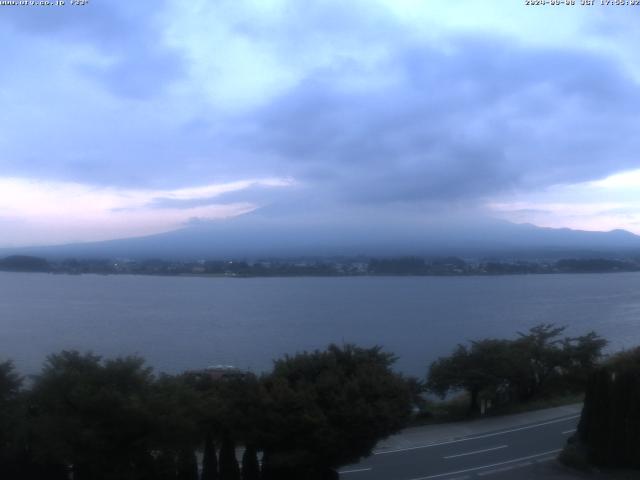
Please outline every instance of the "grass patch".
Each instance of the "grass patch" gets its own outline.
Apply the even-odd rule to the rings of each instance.
[[[411,426],[418,426],[442,423],[446,423],[467,420],[471,418],[469,415],[469,396],[463,393],[446,400],[439,401],[430,399],[425,401],[422,411],[417,414],[411,422]]]
[[[582,403],[584,399],[584,394],[569,394],[540,398],[524,403],[516,403],[497,406],[486,411],[484,415],[469,415],[469,398],[467,394],[462,393],[449,399],[440,401],[431,399],[426,400],[422,410],[411,421],[410,426],[420,426],[444,423],[456,422],[492,416],[497,416],[527,412],[568,405]]]
[[[584,399],[584,393],[574,394],[568,394],[538,398],[527,402],[502,405],[489,410],[485,416],[492,415],[503,415],[521,413],[574,404],[583,403]]]

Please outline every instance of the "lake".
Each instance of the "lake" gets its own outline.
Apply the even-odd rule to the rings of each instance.
[[[608,339],[613,350],[640,344],[640,273],[471,277],[352,277],[330,278],[218,278],[25,274],[0,272],[0,359],[12,358],[22,373],[36,373],[47,354],[66,349],[90,350],[105,356],[140,354],[159,371],[176,372],[219,364],[230,364],[258,372],[270,368],[272,359],[286,353],[323,348],[330,343],[352,342],[362,346],[380,345],[398,355],[397,370],[423,377],[431,360],[450,352],[458,342],[489,337],[508,337],[544,321],[568,326],[567,333],[575,336],[593,329]]]

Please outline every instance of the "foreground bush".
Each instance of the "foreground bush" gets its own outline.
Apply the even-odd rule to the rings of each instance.
[[[582,415],[577,431],[576,442],[579,448],[583,449],[589,462],[598,466],[621,467],[640,469],[640,346],[632,350],[621,353],[615,356],[591,376],[588,383]]]
[[[487,339],[471,342],[469,346],[459,344],[450,356],[438,358],[430,367],[426,384],[430,391],[443,397],[452,392],[463,390],[469,395],[468,413],[473,414],[480,413],[482,402],[500,405],[529,402],[542,396],[561,395],[584,391],[588,376],[602,356],[606,341],[593,332],[574,338],[561,336],[565,328],[546,323],[532,328],[526,333],[521,333],[515,340]]]
[[[327,350],[288,356],[275,362],[274,371],[261,377],[246,373],[228,378],[218,378],[205,371],[156,376],[140,357],[129,357],[106,360],[94,355],[66,351],[49,357],[27,390],[10,362],[0,363],[0,478],[28,480],[67,480],[72,476],[76,480],[233,480],[338,478],[335,469],[368,454],[379,440],[403,427],[409,417],[412,399],[410,382],[390,369],[395,358],[378,348],[364,349],[350,345],[339,347],[331,345]],[[241,466],[235,454],[237,445],[246,447]],[[196,453],[202,453],[202,469],[198,468]],[[257,459],[261,451],[263,455],[262,465]]]
[[[378,348],[364,349],[349,345],[342,348],[332,345],[327,351],[300,354],[277,361],[272,374],[264,380],[268,433],[264,438],[265,466],[269,478],[281,480],[294,479],[337,478],[335,471],[339,466],[354,462],[369,454],[377,442],[402,428],[410,418],[412,401],[411,389],[407,382],[390,369],[395,358]]]

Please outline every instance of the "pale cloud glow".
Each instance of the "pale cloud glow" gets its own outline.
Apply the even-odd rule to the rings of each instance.
[[[80,241],[95,241],[146,235],[169,231],[183,226],[192,219],[205,220],[223,219],[247,213],[260,206],[251,202],[213,202],[216,198],[226,193],[239,192],[258,187],[286,187],[294,184],[293,180],[288,178],[251,179],[233,182],[175,189],[130,189],[96,186],[72,182],[58,182],[24,178],[6,177],[0,179],[0,224],[4,227],[0,246],[52,244]],[[164,206],[155,204],[158,200],[201,201],[206,204],[179,206]]]
[[[108,239],[151,234],[178,228],[191,218],[219,219],[243,214],[268,204],[267,216],[275,222],[286,222],[296,209],[306,218],[334,218],[338,222],[360,208],[377,213],[374,223],[390,225],[398,218],[415,217],[417,224],[464,210],[475,216],[479,205],[502,218],[548,226],[603,230],[622,228],[640,233],[640,163],[637,158],[640,145],[635,126],[640,103],[640,31],[628,8],[611,8],[600,5],[550,8],[529,7],[512,0],[479,1],[367,0],[306,2],[282,0],[159,2],[150,10],[139,2],[113,0],[78,9],[8,9],[0,15],[0,42],[22,47],[5,52],[0,78],[0,245],[27,245]]]
[[[640,169],[611,175],[599,180],[567,185],[556,185],[535,193],[521,194],[508,201],[491,202],[486,205],[492,213],[511,221],[531,223],[540,226],[558,228],[565,227],[584,230],[605,231],[616,229],[624,229],[640,235]]]
[[[589,185],[598,188],[608,189],[607,188],[613,189],[634,188],[640,190],[640,169],[636,170],[628,171],[612,175],[600,180],[590,182]],[[640,193],[638,195],[640,198]]]

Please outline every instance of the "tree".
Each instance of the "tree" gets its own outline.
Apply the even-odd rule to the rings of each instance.
[[[177,456],[177,480],[198,480],[198,472],[197,459],[193,448],[187,444],[184,448],[180,449]]]
[[[100,356],[64,351],[59,354],[49,356],[41,373],[35,380],[30,398],[32,404],[33,446],[36,457],[61,465],[71,465],[75,479],[82,480],[145,478],[152,464],[148,437],[153,419],[148,412],[147,399],[152,379],[151,371],[139,357],[128,357],[102,362]]]
[[[562,347],[564,356],[563,365],[564,373],[563,377],[569,382],[571,387],[576,390],[583,390],[587,384],[589,376],[596,368],[600,359],[602,358],[602,353],[608,342],[592,331],[585,335],[573,338],[567,338],[563,340]]]
[[[263,429],[263,395],[260,384],[255,375],[245,372],[235,375],[214,378],[207,371],[202,372],[190,372],[183,377],[198,392],[202,405],[199,421],[201,430],[206,438],[205,443],[203,475],[206,478],[234,479],[239,478],[240,470],[235,454],[235,444],[244,445],[246,450],[256,455]],[[221,446],[218,460],[215,455],[215,442]]]
[[[49,263],[45,259],[37,257],[22,255],[13,255],[0,260],[0,270],[28,272],[47,272],[51,270]]]
[[[15,371],[15,368],[12,361],[7,361],[3,362],[0,362],[0,401],[3,405],[17,398],[21,388],[23,380]]]
[[[513,342],[513,366],[517,369],[511,380],[521,401],[528,401],[538,394],[553,375],[559,373],[559,369],[565,365],[568,359],[566,354],[561,347],[563,341],[559,337],[567,327],[557,327],[553,324],[541,324],[531,328],[527,333],[519,333],[519,338]]]
[[[24,433],[24,423],[19,398],[23,380],[15,371],[13,363],[9,361],[0,363],[0,478],[16,478],[20,467],[18,459],[22,452],[20,440]]]
[[[369,453],[378,440],[400,429],[409,417],[413,398],[421,388],[418,381],[406,379],[390,370],[395,357],[378,348],[364,349],[349,345],[340,348],[332,345],[326,350],[286,357],[276,362],[272,373],[261,378],[246,373],[217,380],[205,371],[176,376],[162,375],[156,378],[141,358],[129,357],[106,360],[93,354],[68,351],[49,356],[29,391],[20,391],[21,382],[10,363],[0,365],[0,473],[8,478],[66,480],[71,476],[76,480],[195,480],[198,475],[195,452],[204,446],[202,480],[241,480],[303,478],[311,480],[337,478],[336,468]],[[244,445],[241,473],[235,454],[235,445]],[[11,419],[20,419],[19,432],[14,432]],[[257,459],[260,450],[263,454],[262,470]],[[220,447],[220,455],[216,456],[216,442]]]
[[[199,393],[181,377],[162,374],[150,387],[147,402],[148,411],[154,420],[151,426],[150,439],[152,449],[157,451],[164,450],[172,453],[177,456],[187,448],[193,451],[201,445],[204,438],[199,423],[203,407]]]
[[[166,450],[161,450],[156,453],[153,471],[155,480],[177,480],[178,472],[177,458],[173,451]]]
[[[350,345],[340,347],[331,344],[326,351],[306,352],[276,360],[272,374],[262,379],[266,404],[264,414],[266,421],[262,443],[263,451],[263,477],[282,480],[290,478],[336,478],[335,469],[342,465],[354,462],[369,454],[379,440],[401,429],[409,418],[411,410],[411,393],[405,379],[390,369],[396,358],[377,347],[365,349]]]
[[[218,463],[215,445],[212,432],[208,432],[205,436],[205,440],[203,454],[203,460],[201,480],[219,480],[218,469]]]
[[[583,409],[577,432],[577,439],[586,453],[587,459],[592,463],[600,466],[619,467],[640,469],[640,396],[640,346],[632,350],[620,353],[590,375]]]
[[[423,275],[427,273],[428,269],[424,260],[425,259],[414,257],[401,257],[403,258],[381,259],[371,259],[369,263],[369,271],[375,274],[382,275]]]
[[[483,392],[488,398],[494,398],[500,389],[505,387],[511,371],[510,356],[510,346],[508,341],[488,339],[484,340],[471,342],[470,349],[463,345],[458,345],[450,357],[442,357],[432,363],[428,374],[427,385],[429,390],[443,397],[448,393],[460,389],[465,390],[469,395],[469,413],[475,414],[480,412],[480,397]]]
[[[228,436],[223,439],[220,451],[219,468],[220,475],[219,473],[220,480],[240,480],[240,471],[237,459],[235,453],[235,442]]]
[[[546,394],[561,393],[565,391],[583,392],[586,387],[587,378],[602,357],[602,351],[608,342],[592,331],[583,336],[559,338],[567,327],[557,327],[552,324],[541,324],[530,329],[528,333],[519,333],[519,338],[514,340],[512,362],[514,373],[510,381],[517,396],[520,401],[527,401],[537,396]]]
[[[242,461],[242,480],[260,480],[260,468],[259,463],[257,457],[257,448],[253,445],[247,445],[243,454]]]
[[[506,403],[515,400],[525,402],[543,394],[584,390],[587,377],[601,357],[606,341],[593,332],[574,338],[569,337],[559,338],[565,327],[557,327],[552,324],[541,324],[532,328],[526,333],[520,333],[518,338],[511,340],[488,339],[470,342],[470,346],[458,345],[450,356],[438,358],[430,367],[427,378],[427,389],[443,397],[457,390],[465,390],[469,396],[469,412],[474,415],[480,411],[480,398],[487,398],[499,403]]]

